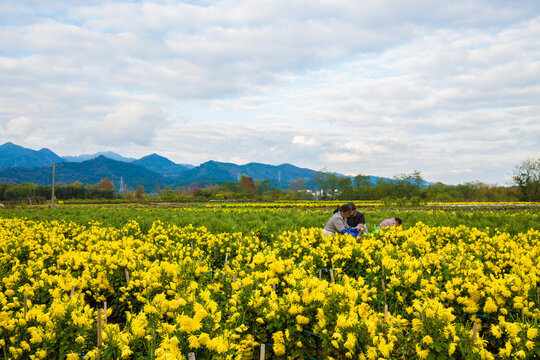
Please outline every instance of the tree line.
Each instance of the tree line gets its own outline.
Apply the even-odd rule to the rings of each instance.
[[[52,192],[52,185],[38,185],[30,183],[20,184],[12,184],[0,183],[0,201],[5,202],[19,202],[23,201],[29,203],[43,203],[51,200]],[[102,189],[95,186],[80,186],[76,184],[74,185],[69,185],[55,186],[55,198],[60,200],[83,199],[114,199],[118,197],[112,189]]]
[[[164,201],[221,201],[230,200],[243,201],[310,200],[389,200],[412,204],[430,201],[448,202],[453,201],[540,201],[540,159],[524,161],[515,167],[513,175],[513,185],[508,187],[475,182],[453,185],[439,183],[427,184],[419,171],[395,176],[391,179],[380,179],[374,184],[369,176],[361,175],[350,177],[323,170],[316,172],[313,178],[308,180],[298,178],[290,184],[287,190],[274,187],[270,180],[256,180],[244,174],[238,182],[231,181],[209,186],[200,187],[192,185],[173,189],[169,187],[159,188],[152,194],[146,194],[143,187],[139,186],[136,191],[121,193],[115,191],[114,184],[106,177],[97,184],[84,185],[79,182],[55,187],[55,197],[60,200],[79,199],[116,199],[135,200],[154,199]],[[32,184],[15,184],[11,185],[0,183],[0,201],[17,201],[42,202],[51,198],[52,187]]]

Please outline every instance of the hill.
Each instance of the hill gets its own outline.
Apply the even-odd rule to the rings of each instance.
[[[138,165],[110,159],[102,155],[97,158],[81,162],[66,162],[56,165],[55,178],[57,183],[71,184],[76,181],[86,184],[95,184],[105,177],[109,178],[115,184],[115,188],[119,189],[121,177],[126,189],[134,190],[137,186],[142,185],[147,193],[155,190],[157,186],[161,187],[171,184],[162,176]],[[0,182],[10,183],[33,183],[43,185],[50,185],[52,182],[52,166],[37,168],[27,168],[13,167],[0,170]]]
[[[316,185],[312,180],[317,171],[288,164],[274,165],[258,163],[250,163],[243,165],[215,161],[211,160],[197,166],[176,163],[155,153],[136,160],[128,158],[113,152],[102,152],[91,155],[67,156],[62,158],[48,149],[32,150],[8,142],[0,146],[0,181],[11,184],[29,182],[43,185],[50,184],[52,180],[52,169],[51,164],[56,163],[57,169],[56,178],[58,182],[68,184],[78,181],[88,184],[96,184],[106,176],[113,181],[118,190],[120,186],[120,178],[122,178],[126,189],[134,189],[139,185],[143,185],[146,192],[153,192],[159,187],[168,186],[172,187],[193,185],[202,186],[238,181],[241,176],[245,175],[259,181],[269,180],[271,185],[283,189],[287,189],[290,183],[300,178],[304,180],[306,188],[315,189]],[[374,186],[380,178],[376,176],[370,176],[366,179]],[[430,185],[424,181],[422,187]],[[395,181],[387,178],[381,178],[387,181]],[[339,178],[346,175],[337,174]]]
[[[256,180],[270,180],[273,185],[282,188],[286,188],[291,181],[301,178],[307,181],[313,178],[316,171],[304,168],[300,168],[290,164],[283,164],[278,166],[258,163],[251,163],[243,165],[213,161],[211,160],[180,174],[178,178],[177,185],[181,185],[194,184],[199,185],[218,184],[229,181],[237,181],[243,174]]]
[[[63,159],[50,150],[45,148],[37,151],[19,146],[10,142],[7,142],[0,146],[0,169],[4,169],[10,167],[25,167],[29,168],[42,167],[56,163],[63,162]]]
[[[84,154],[76,156],[63,156],[64,161],[69,162],[80,162],[90,160],[96,158],[100,156],[104,156],[110,159],[126,162],[132,162],[137,159],[132,158],[128,158],[121,155],[117,153],[109,151],[105,152],[99,152],[92,154]]]
[[[131,162],[133,164],[141,166],[147,169],[166,177],[178,177],[179,175],[193,167],[190,167],[185,165],[177,164],[168,159],[155,153]]]

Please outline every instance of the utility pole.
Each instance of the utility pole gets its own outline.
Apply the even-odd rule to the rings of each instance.
[[[53,164],[53,169],[52,186],[51,203],[51,208],[54,209],[55,207],[55,193],[54,195],[55,187],[55,164]]]

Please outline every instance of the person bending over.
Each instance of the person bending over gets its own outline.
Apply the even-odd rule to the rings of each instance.
[[[354,214],[355,208],[354,204],[348,203],[339,207],[334,210],[334,214],[329,220],[325,226],[323,232],[325,236],[330,236],[336,233],[343,234],[347,233],[355,237],[359,236],[358,235],[358,229],[354,228],[349,228],[347,222],[347,218],[353,214]]]
[[[390,218],[382,221],[378,226],[378,228],[386,227],[397,226],[402,224],[402,219],[398,218]]]

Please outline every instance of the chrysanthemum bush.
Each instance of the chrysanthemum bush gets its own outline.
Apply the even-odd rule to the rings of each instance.
[[[266,345],[266,358],[279,359],[441,359],[448,358],[477,359],[532,358],[540,356],[539,325],[540,231],[534,229],[513,236],[496,230],[491,234],[470,227],[433,227],[419,223],[407,229],[395,228],[380,230],[359,240],[346,236],[323,237],[319,228],[283,232],[279,236],[261,238],[258,233],[210,233],[206,228],[182,227],[156,220],[149,232],[143,232],[134,220],[119,228],[109,228],[93,222],[85,226],[62,222],[44,222],[0,218],[0,355],[15,359],[98,358],[96,312],[107,304],[107,322],[102,326],[103,347],[100,352],[101,359],[182,359],[193,351],[199,359],[258,359],[262,343]],[[23,298],[26,293],[27,299],[25,314]]]

